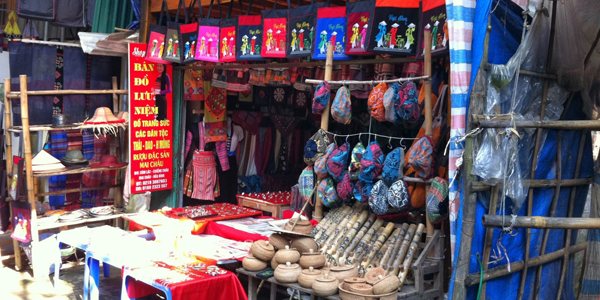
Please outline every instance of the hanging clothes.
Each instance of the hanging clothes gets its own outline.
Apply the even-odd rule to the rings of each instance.
[[[216,162],[212,151],[203,151],[195,150],[193,157],[194,176],[193,180],[194,184],[193,189],[192,198],[203,200],[214,200],[214,194],[217,177],[216,166]]]

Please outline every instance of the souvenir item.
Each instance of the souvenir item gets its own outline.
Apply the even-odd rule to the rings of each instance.
[[[327,132],[320,128],[307,142],[304,152],[304,162],[309,165],[313,165],[319,157],[323,156],[329,144],[331,143],[328,136],[327,137]]]
[[[338,90],[335,97],[331,107],[331,112],[332,116],[337,122],[345,125],[351,123],[352,114],[351,105],[350,92],[348,88],[342,85]]]
[[[361,164],[359,177],[360,181],[368,183],[374,183],[375,179],[381,174],[382,167],[384,160],[384,155],[378,143],[375,141],[370,143],[366,150],[366,151],[361,160]]]
[[[313,283],[316,279],[317,278],[322,275],[322,271],[317,269],[316,269],[312,265],[307,268],[303,269],[298,277],[298,284],[303,287],[306,288],[311,288],[311,287]],[[301,260],[302,262],[302,258],[306,256],[302,256]],[[300,264],[301,266],[302,268],[302,264]]]
[[[323,3],[319,4],[315,3],[315,0],[312,0],[310,5],[300,6],[289,10],[288,17],[287,39],[289,42],[289,46],[287,50],[287,57],[290,58],[305,57],[309,56],[313,53],[313,49],[315,34],[314,36],[317,18],[317,9],[326,5]]]
[[[337,207],[339,204],[339,198],[336,191],[332,178],[327,178],[322,180],[318,188],[319,197],[322,201],[323,204],[327,207]]]
[[[347,278],[356,277],[358,276],[358,269],[353,265],[339,265],[330,268],[330,274],[339,281],[342,281]]]
[[[256,258],[251,254],[247,256],[242,260],[242,265],[246,270],[254,272],[263,270],[267,267],[267,263],[263,261]]]
[[[431,31],[432,42],[431,43],[431,55],[437,55],[447,53],[449,48],[448,39],[448,25],[446,21],[446,4],[444,0],[424,0],[422,6],[422,19],[421,23],[423,28]],[[419,57],[423,57],[424,53],[424,42],[422,41],[419,45]]]
[[[327,160],[327,171],[336,182],[342,181],[344,173],[347,169],[348,163],[350,143],[346,142],[340,146],[335,148],[330,155]]]
[[[283,236],[277,233],[273,233],[269,238],[269,240],[270,244],[274,246],[277,249],[283,249],[290,244],[289,240]]]
[[[151,24],[150,27],[150,32],[148,36],[148,43],[146,55],[146,61],[163,64],[170,64],[170,62],[164,60],[163,57],[165,50],[165,38],[168,27],[159,25],[158,24],[163,24],[163,17],[169,17],[169,12],[167,2],[163,1],[162,5],[161,10],[157,24]]]
[[[351,157],[351,161],[348,169],[349,173],[349,176],[351,180],[358,180],[358,178],[360,171],[360,162],[364,153],[366,150],[362,143],[360,142],[355,145],[355,146],[352,151]]]
[[[53,172],[58,171],[65,170],[65,166],[57,159],[44,150],[41,150],[32,160],[31,165],[32,163],[32,171],[35,173]]]
[[[369,21],[372,16],[375,6],[375,0],[369,0],[365,1],[346,2],[346,36],[348,37],[346,40],[346,48],[345,53],[349,55],[371,55],[372,53],[368,52],[367,49],[371,31],[369,25]]]
[[[164,52],[163,50],[163,59],[166,61],[181,63],[182,55],[181,56],[182,49],[180,44],[181,38],[181,32],[179,22],[180,11],[183,9],[185,17],[185,23],[189,22],[188,21],[188,13],[186,7],[185,0],[180,0],[175,18],[173,22],[167,22],[167,29],[165,37],[165,43],[166,47]]]
[[[252,16],[244,15],[246,16],[239,15],[238,20],[237,36],[236,40],[237,44],[236,51],[236,60],[240,61],[251,60],[257,60],[262,59],[261,55],[262,35],[262,25],[261,16]]]
[[[426,135],[415,142],[410,148],[408,153],[407,166],[412,167],[415,171],[415,177],[426,179],[430,178],[433,174],[434,169],[433,162],[433,156],[434,146],[431,137]]]
[[[189,18],[189,14],[193,7],[191,6],[196,2],[192,1],[192,2],[186,11],[186,19],[185,24],[179,26],[180,30],[180,36],[181,58],[180,63],[185,64],[190,63],[195,61],[195,53],[198,42],[198,22],[194,23],[188,24]],[[199,19],[203,19],[202,10],[201,8],[199,11],[200,12]],[[189,70],[194,72],[204,71],[202,70]]]
[[[382,170],[382,177],[385,182],[389,185],[395,182],[403,176],[404,158],[404,152],[402,148],[398,147],[387,154],[384,163]]]
[[[380,83],[372,90],[368,98],[368,110],[372,117],[378,121],[382,122],[386,121],[385,114],[385,109],[383,103],[383,98],[385,93],[388,89],[388,85],[385,83]]]
[[[65,127],[70,126],[72,125],[71,116],[68,114],[56,114],[52,115],[52,127]]]
[[[27,19],[32,19],[46,21],[53,21],[55,17],[56,0],[18,0],[16,4],[16,11],[19,17]]]
[[[306,255],[307,257],[308,255],[321,254],[316,250],[318,250],[318,246],[315,241],[312,237],[298,237],[294,238],[291,244],[291,248],[297,249],[303,255],[300,259],[301,265],[302,267],[302,257]],[[316,264],[311,264],[316,267],[319,268],[325,264],[324,259],[320,265]],[[313,263],[315,262],[314,257],[310,259],[306,259],[305,262],[309,262]],[[319,262],[321,260],[315,260]]]
[[[447,200],[449,191],[448,182],[446,179],[439,177],[435,177],[432,182],[429,191],[427,198],[427,210],[429,218],[432,223],[438,223],[443,220],[447,216],[448,212],[448,202]]]
[[[298,185],[299,183],[299,191],[301,196],[304,201],[310,201],[312,204],[314,185],[315,185],[314,180],[314,175],[315,177],[313,166],[309,164],[302,172],[299,178]]]
[[[192,101],[201,101],[205,100],[205,92],[210,90],[211,77],[207,76],[211,73],[206,70],[202,70],[186,69],[184,72],[184,96],[185,100]],[[202,64],[195,61],[194,65],[198,66]],[[192,60],[194,56],[192,54],[191,58]],[[195,48],[195,42],[194,45]]]
[[[298,277],[302,271],[299,265],[295,263],[288,262],[278,265],[274,272],[274,276],[277,281],[283,283],[292,283],[297,282]]]
[[[31,241],[31,204],[27,201],[13,201],[11,207],[12,205],[12,213],[13,219],[12,223],[13,229],[11,236],[14,239],[24,243],[27,243]]]
[[[227,137],[226,102],[227,104],[226,90],[220,88],[212,87],[205,101],[205,118],[204,122],[205,142],[213,142],[226,141]]]
[[[84,125],[91,125],[94,134],[98,133],[99,134],[106,135],[107,133],[112,134],[116,134],[116,130],[120,127],[122,128],[126,127],[125,120],[116,117],[108,107],[100,107],[96,109],[93,117],[84,121]]]
[[[315,294],[320,297],[326,297],[331,296],[337,293],[338,289],[339,281],[334,276],[329,274],[329,272],[324,272],[323,276],[316,278],[311,287]]]
[[[354,198],[360,202],[364,202],[368,200],[368,199],[362,197],[363,193],[362,192],[363,186],[364,184],[360,181],[356,181],[354,184],[353,190],[353,194]]]
[[[407,211],[410,207],[409,200],[409,196],[406,185],[404,181],[400,179],[392,184],[389,188],[387,192],[386,198],[391,210],[395,212],[403,212]]]
[[[338,183],[336,188],[338,195],[342,201],[343,201],[348,205],[352,205],[352,204],[354,200],[353,195],[354,185],[352,181],[351,181],[347,171],[344,171],[344,174],[341,181]]]
[[[399,90],[399,101],[395,101],[395,105],[396,119],[402,119],[411,123],[418,121],[421,115],[422,108],[419,103],[416,86],[414,83],[409,81],[402,84]],[[387,110],[386,115],[387,117]]]
[[[313,59],[326,59],[328,45],[332,45],[333,49],[333,60],[347,60],[351,57],[345,54],[345,46],[346,32],[345,28],[346,24],[346,7],[342,6],[338,7],[326,7],[318,9],[317,18],[318,16],[316,31],[315,29],[316,37]]]
[[[313,114],[322,114],[325,107],[327,107],[329,101],[330,95],[330,89],[328,81],[324,81],[318,85],[316,89],[313,101],[312,110]]]
[[[238,19],[237,16],[233,18],[229,18],[221,20],[220,38],[221,36],[220,58],[220,62],[232,62],[236,60],[236,35]],[[233,4],[233,2],[230,3]]]
[[[378,215],[384,215],[388,213],[389,209],[389,204],[387,198],[388,188],[384,181],[381,180],[374,184],[369,197],[369,205],[374,213]]]
[[[253,256],[263,261],[269,261],[274,257],[275,253],[274,247],[267,241],[262,240],[258,240],[253,243],[251,247],[251,251]]]
[[[210,17],[214,0],[211,0],[207,16],[207,18],[203,18],[199,20],[198,34],[199,42],[196,48],[195,60],[218,62],[219,60],[220,29],[220,19],[211,19]]]
[[[316,160],[314,167],[314,171],[318,178],[321,179],[326,178],[329,174],[328,175],[328,170],[327,163],[330,157],[333,152],[337,147],[335,144],[336,143],[332,143],[328,145],[324,154]]]
[[[392,83],[384,94],[383,100],[383,104],[385,113],[385,119],[390,122],[395,123],[397,118],[396,116],[396,112],[395,108],[400,106],[400,97],[399,93],[400,91],[400,87],[398,83]]]
[[[293,263],[297,263],[299,261],[300,257],[300,253],[295,249],[290,249],[289,245],[285,245],[284,249],[280,249],[276,252],[274,257],[277,263],[280,264],[284,264],[287,262]]]
[[[85,159],[81,150],[77,149],[71,149],[73,150],[68,150],[63,158],[61,158],[61,162],[65,165],[83,165],[88,163],[88,160]]]
[[[262,25],[263,35],[261,51],[261,57],[278,58],[286,58],[287,40],[287,24],[288,10],[291,7],[290,0],[287,0],[288,9],[281,9],[262,10],[261,14],[262,18]],[[277,0],[276,0],[274,6],[275,7]]]
[[[420,24],[420,0],[407,0],[403,1],[389,0],[376,0],[375,10],[369,25],[372,29],[368,50],[372,52],[387,54],[402,55],[414,55],[417,53],[418,43],[421,39],[419,34]]]

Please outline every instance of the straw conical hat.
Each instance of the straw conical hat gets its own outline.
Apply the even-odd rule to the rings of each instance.
[[[114,116],[114,115],[110,109],[106,107],[100,107],[96,109],[96,110],[93,117],[90,119],[85,121],[84,124],[107,124],[120,123],[124,123],[125,121],[124,119],[120,119]]]
[[[56,158],[51,155],[46,151],[42,150],[32,159],[32,172],[43,172],[56,171],[65,169],[65,166]]]

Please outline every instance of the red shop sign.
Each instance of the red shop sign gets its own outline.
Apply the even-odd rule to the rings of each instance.
[[[130,140],[130,151],[131,193],[140,193],[171,189],[173,172],[172,161],[173,152],[172,147],[173,142],[172,129],[173,120],[172,71],[172,66],[150,62],[145,60],[147,45],[140,43],[129,43],[129,106],[130,120],[129,124]]]

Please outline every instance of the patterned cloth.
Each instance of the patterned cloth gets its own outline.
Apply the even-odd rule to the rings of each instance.
[[[304,201],[310,201],[314,205],[313,196],[312,198],[315,182],[315,176],[313,166],[309,165],[302,171],[300,175],[298,180],[299,192]]]
[[[448,182],[446,179],[439,177],[435,177],[432,182],[428,193],[426,206],[430,221],[433,223],[438,223],[445,219],[448,213]]]
[[[323,156],[319,157],[315,163],[314,167],[314,171],[317,176],[317,178],[321,179],[325,178],[329,176],[328,171],[327,163],[331,155],[336,147],[335,143],[330,143],[332,144],[329,144]]]
[[[381,173],[384,160],[384,155],[378,143],[375,141],[370,143],[366,150],[366,151],[361,160],[361,164],[359,177],[360,181],[373,184],[375,180]]]
[[[192,142],[193,138],[193,133],[188,130],[186,133],[185,148],[184,157],[188,157],[187,156],[191,147]]]
[[[382,177],[385,182],[390,185],[395,182],[403,176],[404,158],[404,152],[402,147],[398,147],[386,155],[386,156],[382,171]]]
[[[347,205],[352,205],[354,201],[353,195],[354,185],[350,179],[350,177],[347,171],[344,171],[344,173],[342,177],[342,180],[338,183],[336,188],[338,195],[343,202]]]
[[[385,109],[383,105],[383,99],[384,95],[388,88],[388,85],[385,83],[380,83],[372,90],[368,98],[368,108],[370,115],[378,121],[382,122],[386,121],[385,114]]]
[[[264,114],[260,112],[256,112],[242,111],[237,110],[233,112],[232,121],[240,125],[244,129],[248,131],[253,135],[254,135],[259,133],[260,125],[263,115]]]
[[[226,102],[227,104],[226,90],[221,88],[211,87],[210,93],[205,100],[205,112],[204,116],[205,132],[205,138],[206,142],[210,142],[227,141],[227,134],[226,130],[227,126],[226,117]]]
[[[54,157],[60,160],[66,153],[68,146],[68,138],[67,131],[52,131],[50,134],[51,141],[50,146],[50,154]],[[62,190],[66,188],[66,183],[67,175],[59,175],[57,176],[51,176],[49,179],[49,192]],[[54,195],[49,197],[49,202],[51,207],[57,207],[65,205],[65,195]]]
[[[366,150],[362,143],[360,142],[355,145],[355,146],[352,151],[350,164],[348,168],[349,175],[351,180],[358,180],[360,171],[360,162],[364,153]]]
[[[345,125],[350,124],[352,116],[351,101],[350,96],[350,92],[347,87],[343,86],[337,90],[337,92],[331,107],[331,113],[334,120],[338,122]]]
[[[328,104],[330,96],[330,89],[329,84],[327,81],[323,81],[322,83],[317,86],[314,97],[312,107],[312,113],[315,114],[322,114],[325,108]]]
[[[227,148],[227,142],[216,142],[215,145],[217,154],[221,168],[223,171],[227,171],[231,168],[230,167]]]
[[[338,196],[332,178],[322,179],[318,188],[318,193],[321,200],[324,205],[331,208],[336,207],[340,204],[340,200]]]
[[[380,180],[374,185],[371,191],[369,199],[369,205],[371,209],[375,214],[380,215],[384,215],[388,213],[389,209],[389,205],[387,199],[388,187],[384,181]]]
[[[108,153],[108,142],[107,137],[101,136],[97,138],[93,138],[93,144],[94,154],[92,158],[90,159],[90,163],[99,162],[102,156]],[[101,199],[105,192],[96,190],[98,191],[88,191],[82,193],[82,206],[86,206],[88,207],[95,206]],[[87,172],[82,174],[82,183],[87,187],[99,187],[102,183],[102,172]]]
[[[55,63],[56,63],[55,81],[54,90],[63,90],[64,84],[64,66],[63,47],[56,47],[56,59]],[[55,95],[53,101],[53,114],[61,114],[64,112],[63,95]]]
[[[386,91],[383,98],[383,104],[385,111],[385,119],[388,121],[393,123],[396,122],[396,114],[395,107],[400,105],[400,86],[398,83],[394,83],[388,86],[390,87]]]
[[[350,143],[346,142],[340,146],[335,148],[330,156],[327,160],[327,171],[336,182],[341,182],[345,173],[347,172],[348,166],[348,162]]]
[[[194,167],[193,176],[193,192],[191,197],[195,199],[214,201],[215,193],[215,187],[217,179],[216,162],[212,151],[203,151],[195,150],[193,157],[193,169]]]
[[[280,133],[283,137],[288,137],[294,130],[298,124],[301,120],[300,118],[292,116],[288,116],[277,114],[272,114],[271,119],[276,128]]]
[[[398,180],[392,184],[388,190],[386,198],[391,210],[394,212],[403,212],[408,211],[410,207],[409,196],[406,184],[403,180]]]
[[[354,183],[353,194],[354,198],[360,202],[364,202],[368,200],[368,198],[363,198],[363,192],[362,194],[363,186],[364,185],[361,181],[357,181]]]
[[[67,131],[68,150],[82,150],[82,133],[76,129]],[[68,174],[66,180],[66,189],[73,189],[80,188],[82,175],[80,174]],[[65,195],[66,199],[65,205],[73,204],[77,204],[80,199],[80,192],[76,192],[74,193],[70,193]]]
[[[309,165],[314,164],[318,158],[322,156],[325,152],[329,144],[331,143],[327,134],[323,129],[319,129],[307,142],[304,149],[304,162]]]
[[[396,110],[396,114],[397,118],[403,119],[407,121],[413,123],[420,119],[422,107],[419,103],[416,86],[413,82],[405,82],[400,89],[399,96],[400,97],[399,106],[395,104]]]
[[[415,176],[421,178],[426,179],[430,178],[433,174],[434,170],[433,161],[434,153],[434,144],[429,136],[424,136],[413,144],[409,150],[408,154],[407,165],[415,170]]]

